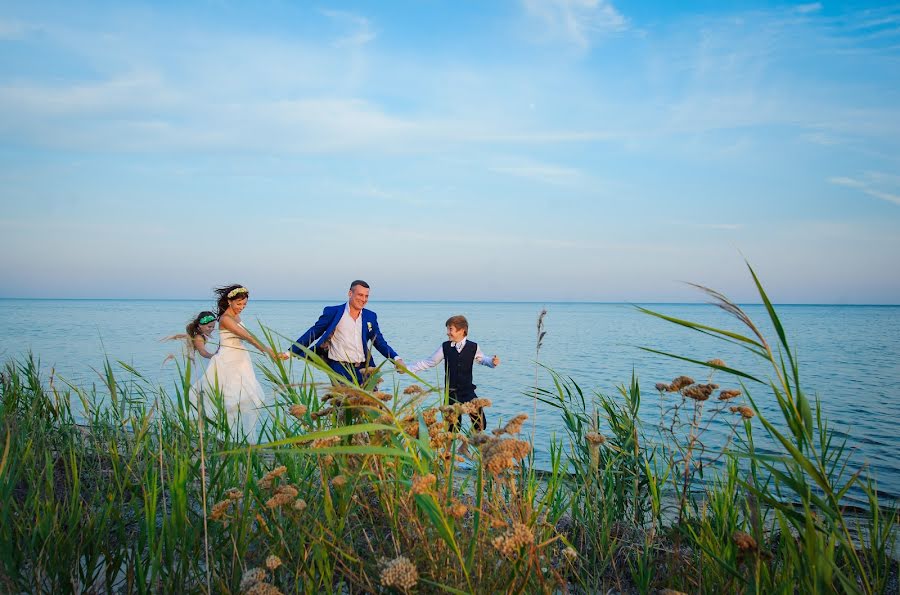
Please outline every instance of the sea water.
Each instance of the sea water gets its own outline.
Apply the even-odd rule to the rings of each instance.
[[[450,315],[463,314],[469,319],[470,335],[488,357],[497,354],[502,362],[495,370],[476,365],[474,375],[478,395],[494,402],[487,412],[491,428],[521,412],[531,416],[523,430],[530,436],[533,424],[537,465],[548,466],[551,437],[565,438],[565,427],[556,409],[539,402],[534,416],[534,386],[553,390],[552,377],[545,367],[573,380],[585,393],[590,411],[595,392],[621,400],[619,389],[637,377],[642,391],[641,418],[647,429],[658,427],[666,409],[679,400],[670,395],[662,398],[653,387],[683,374],[706,382],[710,369],[642,350],[647,348],[702,361],[717,358],[764,381],[772,377],[771,366],[747,350],[640,312],[633,304],[592,303],[378,302],[368,304],[376,312],[384,337],[408,364],[430,356],[446,338],[444,322]],[[801,385],[809,396],[820,397],[824,413],[839,437],[847,439],[855,466],[867,465],[877,478],[879,490],[888,498],[900,495],[899,435],[896,428],[900,414],[900,306],[786,305],[776,307],[800,367]],[[181,356],[181,343],[159,339],[180,332],[197,311],[214,309],[208,301],[170,300],[47,300],[1,299],[0,304],[0,358],[5,362],[32,353],[40,360],[42,371],[79,386],[102,385],[99,373],[106,358],[132,366],[153,383],[172,389],[178,369],[170,355]],[[328,302],[251,300],[242,316],[246,327],[258,334],[262,324],[274,333],[284,348],[314,323]],[[714,306],[702,304],[654,304],[646,307],[670,316],[750,335],[734,317]],[[766,417],[776,420],[781,416],[775,398],[765,385],[749,382],[746,386]],[[735,416],[727,412],[708,428],[703,440],[709,450],[723,445]],[[763,305],[744,306],[775,350],[778,341]],[[718,371],[712,380],[723,388],[740,388],[738,379]],[[387,389],[394,385],[401,389],[413,382],[407,375],[387,374]],[[545,307],[544,339],[537,350],[537,319]],[[440,367],[420,373],[429,382],[440,385]],[[293,359],[294,375],[302,373],[302,362]],[[717,406],[714,397],[704,405],[707,413]]]

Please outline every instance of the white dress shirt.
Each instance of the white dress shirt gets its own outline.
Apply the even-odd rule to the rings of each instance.
[[[415,373],[422,370],[434,367],[444,360],[443,349],[442,345],[428,358],[414,363],[408,367],[409,371]],[[491,368],[495,367],[491,358],[486,358],[483,353],[480,346],[476,347],[475,362]],[[451,347],[455,347],[458,353],[462,351],[468,339],[464,338],[456,343],[451,342]]]
[[[335,361],[357,363],[364,362],[366,358],[363,349],[362,335],[363,331],[363,321],[362,312],[354,321],[349,312],[349,304],[347,304],[343,314],[330,339],[330,344],[328,354],[329,358]]]

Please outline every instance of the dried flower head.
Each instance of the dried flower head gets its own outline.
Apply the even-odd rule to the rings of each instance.
[[[712,359],[706,362],[708,364],[714,366],[723,367],[721,368],[727,367],[726,363],[722,360],[717,358],[716,359]]]
[[[429,408],[422,411],[422,415],[426,426],[430,426],[436,423],[438,410],[434,408]]]
[[[418,385],[414,384],[405,388],[403,392],[406,395],[417,395],[425,392],[423,388]]]
[[[695,384],[697,385],[689,386],[681,390],[682,395],[688,398],[701,402],[707,400],[718,387],[716,384]]]
[[[271,571],[276,570],[282,564],[282,560],[278,556],[274,555],[269,555],[266,560],[265,564],[267,568]]]
[[[334,407],[327,407],[320,410],[314,412],[309,415],[314,421],[326,416],[334,412]]]
[[[298,491],[294,486],[288,485],[279,486],[274,496],[266,502],[266,507],[272,509],[277,509],[293,501],[297,497]]]
[[[289,409],[289,414],[296,418],[301,419],[305,415],[308,409],[305,405],[299,404],[293,404]]]
[[[734,389],[723,389],[719,395],[718,400],[725,401],[738,397],[742,394],[740,390]]]
[[[680,376],[675,378],[669,386],[669,392],[676,392],[694,383],[693,379],[687,376]]]
[[[492,400],[485,398],[476,398],[469,402],[471,406],[477,409],[486,408],[492,406]]]
[[[381,391],[376,391],[372,394],[375,398],[383,402],[390,401],[393,397],[393,395],[389,393]]]
[[[732,540],[741,552],[757,551],[757,544],[753,537],[746,533],[741,531],[735,531],[732,535]]]
[[[304,511],[307,507],[307,503],[302,498],[298,498],[294,503],[293,505],[293,509],[300,512]]]
[[[750,407],[746,406],[733,406],[729,408],[731,412],[740,414],[743,419],[750,419],[754,417],[755,413]]]
[[[511,435],[519,434],[524,423],[528,418],[527,414],[522,413],[518,415],[511,420],[501,429],[497,429],[492,432],[496,435],[508,434]]]
[[[585,433],[585,438],[590,445],[601,445],[607,441],[605,437],[597,432],[592,432]]]
[[[436,475],[428,473],[430,474],[423,476],[415,476],[413,477],[411,489],[413,494],[423,494],[430,490],[430,489],[436,482]]]
[[[380,581],[382,586],[395,588],[405,591],[411,590],[417,583],[419,578],[417,570],[415,566],[409,559],[404,556],[399,556],[386,564],[380,575]]]
[[[310,444],[310,448],[317,449],[321,448],[325,448],[338,445],[341,440],[341,436],[329,436],[331,437],[320,438],[314,439]]]
[[[482,449],[482,458],[484,469],[495,476],[501,473],[505,470],[513,468],[517,460],[521,460],[527,456],[531,449],[531,445],[527,441],[512,439],[505,440],[496,440],[491,443],[487,443]]]
[[[476,446],[480,446],[482,445],[496,440],[497,439],[483,432],[481,432],[470,438],[470,443]]]
[[[274,479],[279,477],[284,474],[287,470],[286,466],[279,466],[265,474],[257,483],[259,487],[266,489],[270,488],[272,484]]]
[[[456,499],[452,499],[451,504],[447,508],[447,514],[453,518],[458,520],[463,518],[467,512],[467,507]]]
[[[665,383],[656,383],[655,387],[657,391],[662,392],[674,392],[670,390],[670,385]]]
[[[273,585],[263,582],[259,582],[250,587],[245,593],[245,595],[283,595],[279,589]]]
[[[265,581],[266,577],[266,573],[264,569],[258,567],[254,567],[246,570],[242,576],[240,584],[240,589],[243,593],[247,591],[254,585]]]
[[[522,523],[515,522],[511,528],[503,535],[497,537],[492,540],[492,545],[505,557],[512,558],[520,551],[523,546],[533,544],[534,540],[534,536],[528,526]]]
[[[209,520],[218,521],[224,519],[233,501],[229,499],[226,499],[215,504],[212,508],[212,510],[209,516]]]
[[[344,487],[347,483],[347,478],[343,475],[337,475],[331,479],[331,485],[336,488],[340,488]]]
[[[231,500],[241,500],[243,497],[243,491],[237,488],[230,488],[226,493],[226,497]]]
[[[566,547],[562,552],[563,556],[570,562],[574,562],[578,557],[578,552],[574,548],[570,547]]]

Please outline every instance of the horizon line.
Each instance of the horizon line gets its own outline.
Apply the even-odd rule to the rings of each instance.
[[[602,300],[512,300],[496,299],[492,300],[478,299],[435,300],[431,299],[387,299],[385,300],[374,300],[373,303],[466,303],[489,304],[589,304],[612,305],[648,304],[671,305],[716,305],[713,301],[662,301],[646,300],[642,301]],[[27,301],[143,301],[186,302],[209,301],[208,298],[175,298],[113,297],[109,298],[87,297],[12,297],[0,296],[0,300],[10,301],[14,300]],[[772,302],[777,306],[859,306],[882,307],[898,307],[900,303],[866,302]],[[332,303],[334,299],[300,298],[254,298],[254,302],[305,302]],[[762,301],[734,302],[738,305],[764,305]]]

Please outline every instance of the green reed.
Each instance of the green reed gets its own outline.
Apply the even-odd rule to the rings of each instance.
[[[371,370],[362,386],[345,382],[310,351],[306,360],[267,362],[258,371],[276,393],[257,445],[231,433],[219,396],[195,404],[190,391],[198,376],[191,360],[183,360],[176,383],[156,387],[128,365],[106,361],[93,387],[70,386],[53,374],[44,379],[34,356],[6,363],[0,381],[0,590],[6,592],[413,592],[649,592],[666,589],[688,592],[885,592],[894,572],[897,508],[879,501],[874,481],[863,469],[849,469],[846,446],[835,439],[818,401],[801,391],[799,368],[774,309],[758,286],[778,338],[774,349],[744,312],[716,292],[706,291],[750,331],[745,335],[649,312],[654,316],[750,350],[771,368],[768,381],[760,371],[737,371],[716,358],[705,362],[666,353],[709,375],[704,383],[658,384],[662,415],[660,427],[647,427],[638,415],[644,395],[636,375],[613,396],[584,392],[575,381],[544,368],[550,383],[529,393],[558,410],[565,434],[549,444],[551,469],[537,472],[530,441],[520,438],[525,415],[481,435],[450,433],[449,424],[469,411],[448,404],[441,386],[390,387],[384,367]],[[713,420],[727,420],[731,438],[713,450],[703,437]],[[850,488],[865,494],[869,505],[862,514],[851,514],[842,504]],[[766,419],[757,406],[764,398],[776,401],[781,419]],[[762,456],[754,445],[760,431],[781,450]],[[465,443],[475,464],[469,472],[456,466]],[[713,398],[712,374],[734,392]],[[262,338],[275,348],[281,339],[262,328]]]

